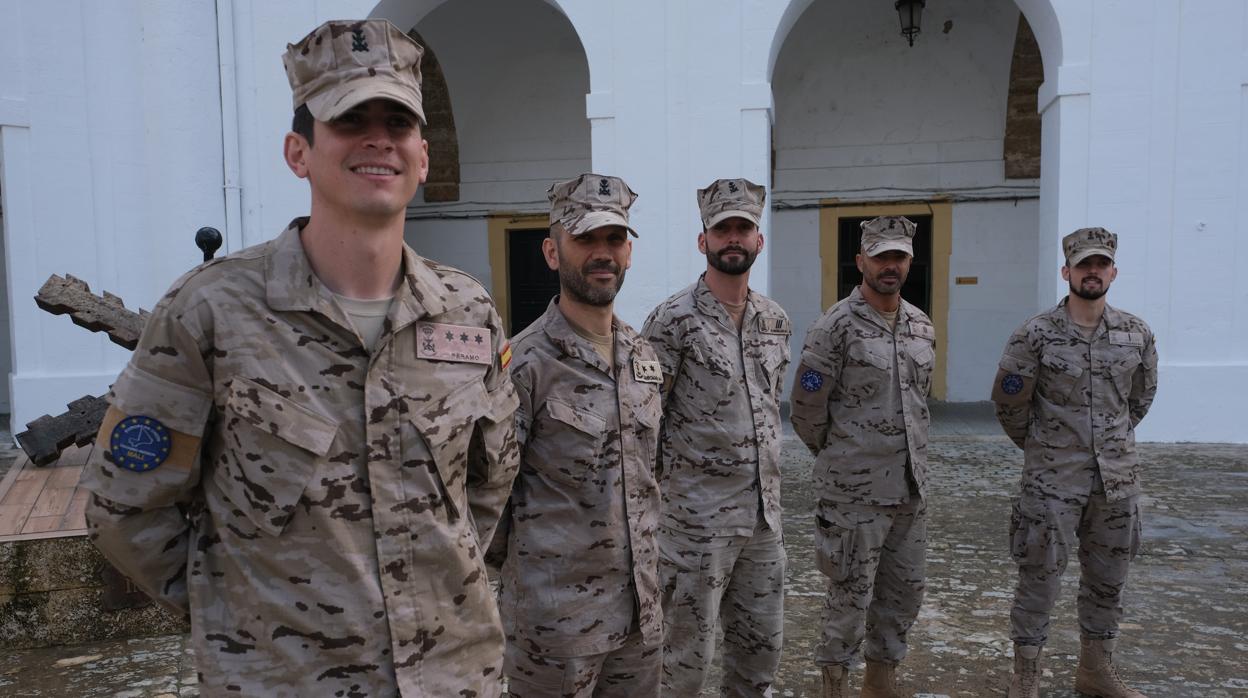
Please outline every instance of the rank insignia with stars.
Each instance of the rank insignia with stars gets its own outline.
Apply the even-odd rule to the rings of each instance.
[[[151,471],[161,465],[169,455],[171,447],[171,439],[170,430],[158,420],[144,416],[132,416],[122,419],[113,429],[109,438],[111,461],[120,468],[138,473]]]
[[[813,369],[809,369],[801,375],[800,380],[801,387],[808,392],[816,392],[821,389],[824,383],[824,376]]]

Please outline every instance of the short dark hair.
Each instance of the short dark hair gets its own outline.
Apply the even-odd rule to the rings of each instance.
[[[311,147],[314,141],[314,118],[306,104],[303,104],[295,109],[292,121],[291,130],[295,133],[303,136]]]

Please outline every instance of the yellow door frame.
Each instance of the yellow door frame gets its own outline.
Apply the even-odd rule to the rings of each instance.
[[[548,214],[491,214],[487,219],[488,253],[491,272],[492,295],[497,309],[502,319],[506,333],[512,335],[510,324],[509,271],[508,234],[513,230],[543,228],[550,226]]]
[[[839,226],[840,218],[872,217],[884,215],[928,215],[932,217],[931,316],[936,332],[936,360],[932,388],[932,397],[943,401],[947,393],[947,360],[949,305],[949,264],[952,242],[952,204],[948,202],[888,203],[857,205],[842,205],[833,200],[821,201],[820,219],[821,297],[824,311],[837,301],[838,278]]]

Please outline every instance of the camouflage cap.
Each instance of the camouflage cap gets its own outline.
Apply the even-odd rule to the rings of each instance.
[[[550,221],[552,225],[558,223],[573,236],[584,234],[594,229],[610,225],[618,225],[627,229],[635,238],[639,235],[628,223],[628,211],[637,196],[621,178],[587,173],[570,180],[555,183],[548,191],[548,198],[551,204]]]
[[[761,216],[766,196],[765,188],[742,178],[735,179],[718,179],[704,189],[698,190],[697,197],[704,230],[708,230],[721,221],[733,217],[745,218],[757,226],[761,226]]]
[[[1062,239],[1062,245],[1067,265],[1073,267],[1083,260],[1094,255],[1102,255],[1114,262],[1117,245],[1117,235],[1101,227],[1080,228]]]
[[[282,60],[293,92],[294,109],[306,104],[313,117],[321,121],[330,121],[360,103],[377,98],[394,101],[412,111],[424,125],[426,121],[422,105],[422,82],[420,63],[424,48],[385,19],[328,21],[318,27],[296,44],[288,46]]]
[[[912,240],[916,232],[916,226],[912,221],[902,216],[882,216],[861,223],[861,248],[867,256],[873,257],[890,250],[900,250],[913,257],[913,247]]]

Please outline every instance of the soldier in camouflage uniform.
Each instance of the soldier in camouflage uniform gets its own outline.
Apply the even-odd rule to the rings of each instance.
[[[292,696],[500,696],[504,637],[479,550],[496,525],[518,465],[513,416],[518,401],[506,371],[507,347],[499,317],[481,285],[463,273],[421,258],[402,242],[406,206],[427,174],[427,145],[421,137],[420,46],[384,20],[326,23],[288,50],[284,58],[298,112],[284,148],[288,166],[311,185],[312,216],[296,220],[276,239],[207,263],[180,278],[153,311],[131,361],[117,380],[83,483],[94,494],[87,511],[92,539],[111,562],[163,606],[188,616],[204,695]]]
[[[701,692],[715,649],[717,621],[722,623],[725,638],[723,696],[770,696],[782,649],[785,557],[781,533],[780,478],[781,429],[779,407],[781,379],[789,360],[790,321],[781,306],[748,288],[749,269],[765,243],[758,225],[766,195],[763,187],[743,179],[722,179],[697,192],[702,224],[697,247],[707,258],[707,270],[697,282],[660,304],[646,321],[642,332],[654,347],[664,372],[664,425],[661,438],[663,517],[660,532],[660,566],[663,580],[664,644],[663,693],[667,696],[696,696]]]
[[[1012,698],[1034,698],[1039,695],[1039,653],[1048,636],[1050,616],[1071,551],[1077,541],[1081,573],[1078,611],[1082,641],[1075,690],[1104,698],[1144,698],[1121,681],[1112,662],[1128,568],[1140,545],[1139,484],[1134,428],[1147,413],[1157,388],[1157,355],[1152,331],[1140,318],[1107,305],[1106,294],[1117,272],[1114,262],[1118,237],[1102,228],[1084,228],[1063,238],[1066,263],[1060,272],[1070,286],[1070,294],[1054,308],[1028,320],[1008,340],[992,391],[999,421],[1009,437],[1024,451],[1021,496],[1015,501],[1010,527],[1010,550],[1019,567],[1019,581],[1011,614],[1011,635],[1015,645],[1015,670],[1009,694]]]
[[[829,582],[816,661],[822,668],[824,698],[848,696],[848,668],[865,637],[866,670],[861,696],[875,698],[901,696],[895,684],[895,666],[906,656],[906,634],[917,616],[925,589],[928,404],[934,361],[934,328],[926,314],[899,296],[913,258],[914,223],[902,217],[883,217],[864,222],[857,264],[864,280],[848,297],[832,306],[808,331],[792,394],[792,423],[798,435],[817,457],[814,478],[820,499],[817,511],[817,563]]]
[[[651,346],[613,313],[613,302],[630,264],[631,244],[627,210],[636,196],[620,178],[587,174],[551,187],[550,236],[542,242],[545,259],[560,277],[560,292],[543,315],[515,338],[513,375],[520,401],[515,424],[522,459],[506,515],[492,546],[491,559],[502,558],[501,608],[507,636],[506,671],[512,698],[657,697],[661,662],[662,623],[658,584],[657,543],[659,496],[653,470],[661,411],[661,371]]]

